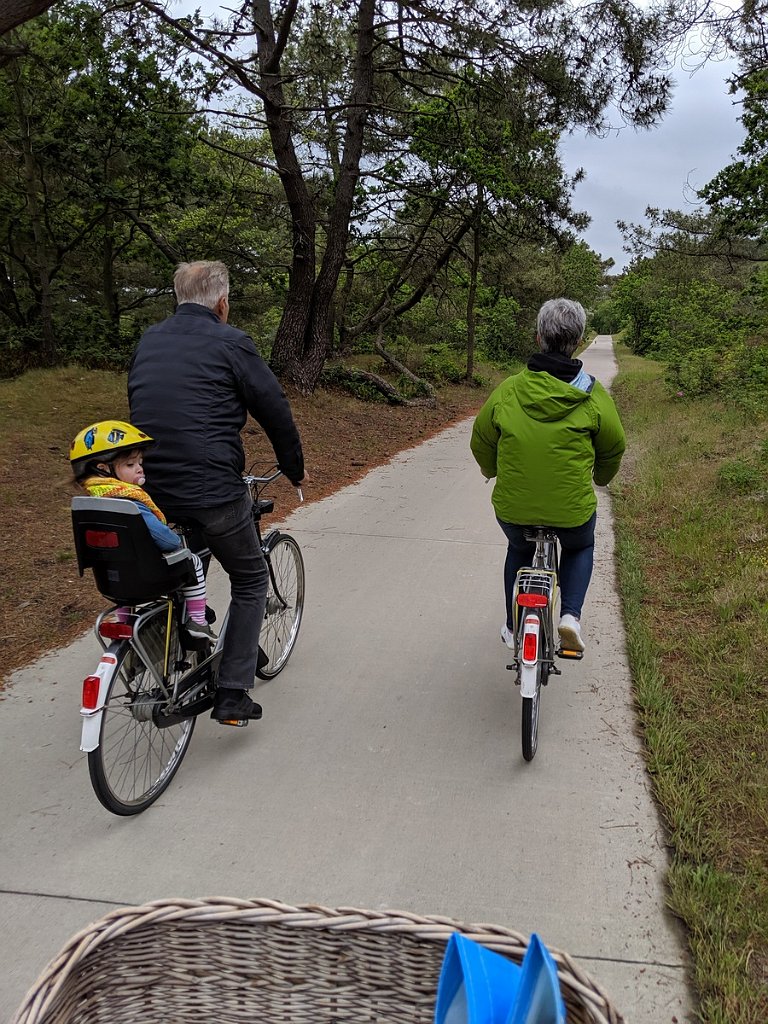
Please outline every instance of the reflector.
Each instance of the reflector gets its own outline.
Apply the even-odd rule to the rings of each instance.
[[[517,597],[517,602],[519,606],[526,607],[538,607],[542,608],[547,606],[548,600],[546,595],[527,593],[519,593]]]
[[[537,658],[537,635],[534,633],[526,633],[524,634],[523,649],[523,660],[527,662],[534,662]]]
[[[133,635],[133,624],[120,622],[114,620],[104,619],[99,626],[99,634],[106,639],[119,640],[130,639]]]
[[[100,677],[91,675],[85,678],[83,683],[82,700],[82,706],[87,709],[92,710],[97,707],[100,681]]]
[[[85,529],[85,541],[88,546],[96,548],[115,548],[119,547],[119,538],[116,531]]]

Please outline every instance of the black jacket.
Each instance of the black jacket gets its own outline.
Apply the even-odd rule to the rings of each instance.
[[[127,381],[131,422],[158,442],[145,453],[147,489],[161,508],[169,511],[213,507],[233,501],[244,494],[241,475],[246,465],[240,434],[249,412],[265,431],[273,447],[279,467],[294,484],[304,476],[302,447],[289,404],[277,379],[256,350],[253,340],[244,332],[220,321],[210,309],[194,303],[181,304],[174,315],[145,331],[133,355]]]

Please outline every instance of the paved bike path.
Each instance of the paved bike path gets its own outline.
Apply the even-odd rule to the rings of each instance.
[[[609,496],[601,490],[595,575],[583,616],[588,652],[582,663],[566,663],[544,692],[538,756],[528,765],[520,754],[520,702],[501,642],[503,537],[490,512],[490,492],[468,454],[470,420],[399,456],[334,496],[299,510],[286,522],[303,547],[308,572],[305,619],[296,651],[283,675],[257,687],[265,718],[243,730],[223,729],[202,717],[180,772],[158,803],[138,818],[118,819],[102,809],[91,790],[84,758],[78,751],[80,683],[95,663],[95,641],[89,636],[17,674],[0,707],[0,1020],[7,1020],[46,963],[72,934],[113,907],[173,896],[271,897],[291,902],[403,909],[539,932],[548,944],[570,952],[605,987],[631,1024],[660,1024],[691,1019],[681,936],[664,907],[665,847],[635,732],[619,604],[614,584]],[[602,337],[586,351],[586,367],[607,383],[615,372],[610,339]],[[213,604],[226,606],[219,576],[211,582]]]

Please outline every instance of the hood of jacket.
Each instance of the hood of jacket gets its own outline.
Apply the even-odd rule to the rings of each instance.
[[[553,376],[548,372],[527,368],[514,377],[515,393],[520,406],[524,413],[532,419],[544,422],[554,422],[565,418],[577,407],[589,399],[589,394]]]

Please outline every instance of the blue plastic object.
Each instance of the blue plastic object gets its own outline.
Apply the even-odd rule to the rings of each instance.
[[[521,978],[514,1005],[506,1024],[566,1024],[566,1013],[559,986],[556,964],[539,936],[534,933],[531,937],[522,965]]]
[[[488,950],[458,933],[453,933],[448,942],[439,980],[435,1019],[435,1024],[506,1024],[520,982],[521,968],[504,957]]]
[[[533,933],[521,967],[502,956],[489,950],[458,933],[454,933],[448,942],[439,980],[434,1024],[565,1024],[566,1018],[554,961],[538,935]]]

